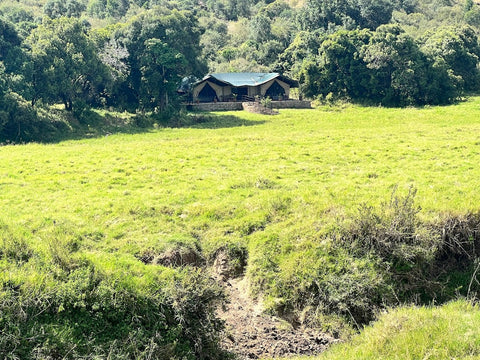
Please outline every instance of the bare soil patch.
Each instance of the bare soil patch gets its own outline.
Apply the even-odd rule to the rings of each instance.
[[[297,355],[313,355],[322,352],[332,343],[338,341],[327,335],[317,331],[300,326],[295,328],[287,322],[278,318],[264,314],[261,302],[255,301],[249,297],[246,278],[242,277],[234,279],[229,279],[222,282],[226,288],[230,301],[224,309],[219,309],[218,316],[226,322],[226,328],[222,341],[222,346],[227,350],[237,355],[239,359],[260,359],[270,357],[283,357]]]

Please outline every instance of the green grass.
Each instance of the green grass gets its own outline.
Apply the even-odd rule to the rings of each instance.
[[[2,214],[12,221],[35,224],[47,219],[67,220],[80,227],[100,227],[109,241],[97,245],[141,242],[141,238],[154,236],[160,232],[169,234],[197,229],[209,232],[232,227],[239,218],[260,218],[275,207],[275,202],[284,202],[296,215],[281,215],[282,219],[322,220],[326,214],[349,212],[363,202],[378,203],[386,199],[397,184],[402,192],[410,186],[418,188],[417,198],[425,216],[444,211],[462,212],[477,210],[480,197],[478,192],[480,148],[480,99],[475,99],[457,106],[422,109],[393,109],[348,107],[342,110],[284,110],[279,116],[265,117],[244,113],[227,114],[239,118],[249,126],[222,128],[222,114],[214,114],[212,123],[201,124],[198,129],[164,129],[141,135],[116,135],[89,140],[66,142],[56,145],[27,145],[1,148],[0,174]]]
[[[257,204],[243,201],[259,195],[288,194],[295,204],[319,210],[347,210],[363,202],[377,203],[389,196],[393,187],[398,184],[402,190],[413,184],[419,191],[418,200],[426,212],[477,210],[479,176],[478,161],[480,157],[480,99],[475,99],[457,106],[422,109],[394,109],[349,107],[342,110],[284,110],[279,116],[265,117],[244,113],[224,114],[240,118],[247,126],[222,128],[222,114],[214,114],[212,123],[200,124],[198,129],[164,129],[141,135],[116,135],[92,140],[65,142],[58,145],[31,145],[1,148],[2,203],[7,202],[10,215],[17,219],[40,213],[46,216],[62,213],[69,216],[91,217],[94,207],[101,208],[100,217],[117,212],[107,210],[109,205],[123,210],[125,204],[134,202],[146,205],[167,205],[192,212],[203,212],[202,207],[214,207],[224,202],[249,210]],[[258,203],[266,199],[261,195]]]
[[[382,315],[376,323],[366,328],[347,343],[334,345],[321,356],[300,357],[288,358],[292,360],[377,359],[400,359],[405,360],[412,359],[478,359],[480,355],[480,331],[478,325],[480,321],[480,308],[465,301],[457,301],[440,307],[404,307],[392,310]]]
[[[164,279],[176,279],[178,270],[143,264],[141,257],[158,255],[173,247],[197,249],[209,261],[218,249],[228,247],[233,255],[249,253],[247,271],[254,293],[264,295],[267,305],[275,312],[289,307],[305,312],[309,305],[319,306],[319,298],[302,303],[297,294],[311,294],[316,284],[328,285],[327,301],[334,299],[340,312],[350,305],[361,309],[371,305],[362,303],[370,293],[389,293],[387,277],[374,257],[357,258],[345,249],[336,247],[332,234],[357,215],[359,206],[364,203],[376,206],[390,199],[393,189],[403,196],[412,187],[417,188],[416,203],[422,207],[421,220],[435,222],[446,213],[461,214],[479,210],[480,156],[480,97],[474,97],[466,102],[447,107],[393,109],[350,106],[300,110],[282,110],[278,116],[263,116],[242,112],[206,114],[202,121],[187,128],[152,129],[143,133],[102,136],[102,132],[93,132],[95,138],[60,142],[55,144],[31,144],[0,147],[0,230],[2,241],[1,281],[5,284],[26,284],[40,294],[42,290],[34,285],[40,277],[46,289],[57,286],[77,268],[90,267],[98,271],[100,280],[149,299]],[[333,328],[340,326],[335,319],[321,318]],[[366,285],[356,288],[358,282]]]

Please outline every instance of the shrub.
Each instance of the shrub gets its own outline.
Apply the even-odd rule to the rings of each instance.
[[[271,98],[267,96],[266,98],[261,99],[260,104],[261,102],[261,105],[267,108],[272,108],[272,100]]]
[[[362,205],[352,217],[339,221],[339,226],[319,235],[316,241],[299,243],[297,247],[292,239],[283,239],[291,235],[259,234],[250,253],[248,272],[254,293],[264,293],[266,307],[272,312],[300,322],[318,325],[327,330],[333,326],[348,329],[342,321],[358,327],[374,319],[379,310],[385,307],[407,303],[427,304],[433,302],[445,302],[462,295],[477,299],[480,292],[480,266],[478,262],[480,251],[480,214],[470,214],[459,216],[448,215],[434,222],[425,222],[419,217],[420,207],[415,204],[416,189],[410,188],[405,195],[400,195],[394,190],[389,201],[384,202],[377,207]]]
[[[36,254],[35,259],[28,262],[28,272],[24,273],[21,267],[14,268],[5,262],[0,262],[2,273],[0,280],[0,359],[26,358],[67,359],[112,357],[122,359],[225,359],[218,348],[218,334],[223,325],[215,316],[214,309],[224,298],[222,290],[209,277],[194,269],[175,271],[159,267],[142,270],[143,265],[135,269],[136,260],[117,258],[116,265],[123,269],[129,268],[130,272],[126,274],[118,269],[112,272],[106,269],[111,265],[104,264],[105,259],[90,258],[85,255],[70,253],[75,258],[74,265],[67,268],[59,266]]]
[[[382,271],[389,275],[391,288],[395,291],[396,302],[401,301],[427,303],[433,300],[443,302],[456,297],[459,293],[466,296],[468,291],[473,296],[478,290],[478,283],[471,284],[475,263],[479,256],[480,235],[480,216],[476,214],[468,214],[463,217],[450,215],[434,223],[422,222],[418,216],[420,209],[414,202],[416,190],[411,188],[405,196],[398,196],[395,189],[389,202],[383,203],[378,210],[370,206],[361,206],[356,217],[343,230],[339,246],[346,249],[357,258],[368,256],[380,258]]]

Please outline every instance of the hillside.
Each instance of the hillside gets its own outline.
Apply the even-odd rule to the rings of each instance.
[[[62,356],[66,358],[105,357],[110,351],[120,358],[225,358],[217,347],[221,326],[213,315],[225,295],[205,270],[221,258],[226,278],[245,274],[250,296],[261,298],[266,311],[286,319],[293,325],[316,328],[339,338],[351,334],[352,328],[370,320],[379,309],[406,301],[447,301],[461,294],[475,297],[479,290],[474,272],[479,226],[477,169],[480,98],[476,97],[455,106],[401,109],[370,108],[355,106],[327,107],[311,110],[282,110],[278,116],[263,116],[241,112],[202,115],[188,128],[161,128],[136,134],[118,134],[51,144],[2,145],[0,166],[2,301],[2,357]]]

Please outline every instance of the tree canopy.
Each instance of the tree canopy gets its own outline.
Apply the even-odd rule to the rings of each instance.
[[[3,98],[15,94],[16,102],[32,104],[33,109],[62,102],[68,111],[78,108],[107,106],[123,110],[164,112],[178,109],[180,100],[177,91],[183,78],[199,78],[210,72],[252,71],[257,72],[275,71],[300,80],[300,95],[312,98],[341,98],[358,102],[396,106],[451,103],[465,94],[480,90],[479,64],[480,48],[478,42],[480,5],[471,0],[462,3],[434,0],[309,0],[302,2],[286,0],[208,0],[201,2],[185,0],[47,0],[39,2],[4,0],[0,5],[0,55]]]
[[[82,23],[76,19],[63,17],[53,20],[47,20],[32,32],[25,42],[30,47],[31,60],[33,69],[31,78],[33,93],[33,102],[40,99],[47,103],[62,102],[67,110],[72,110],[73,104],[76,100],[92,101],[97,96],[105,91],[108,73],[104,65],[100,60],[99,56]]]

